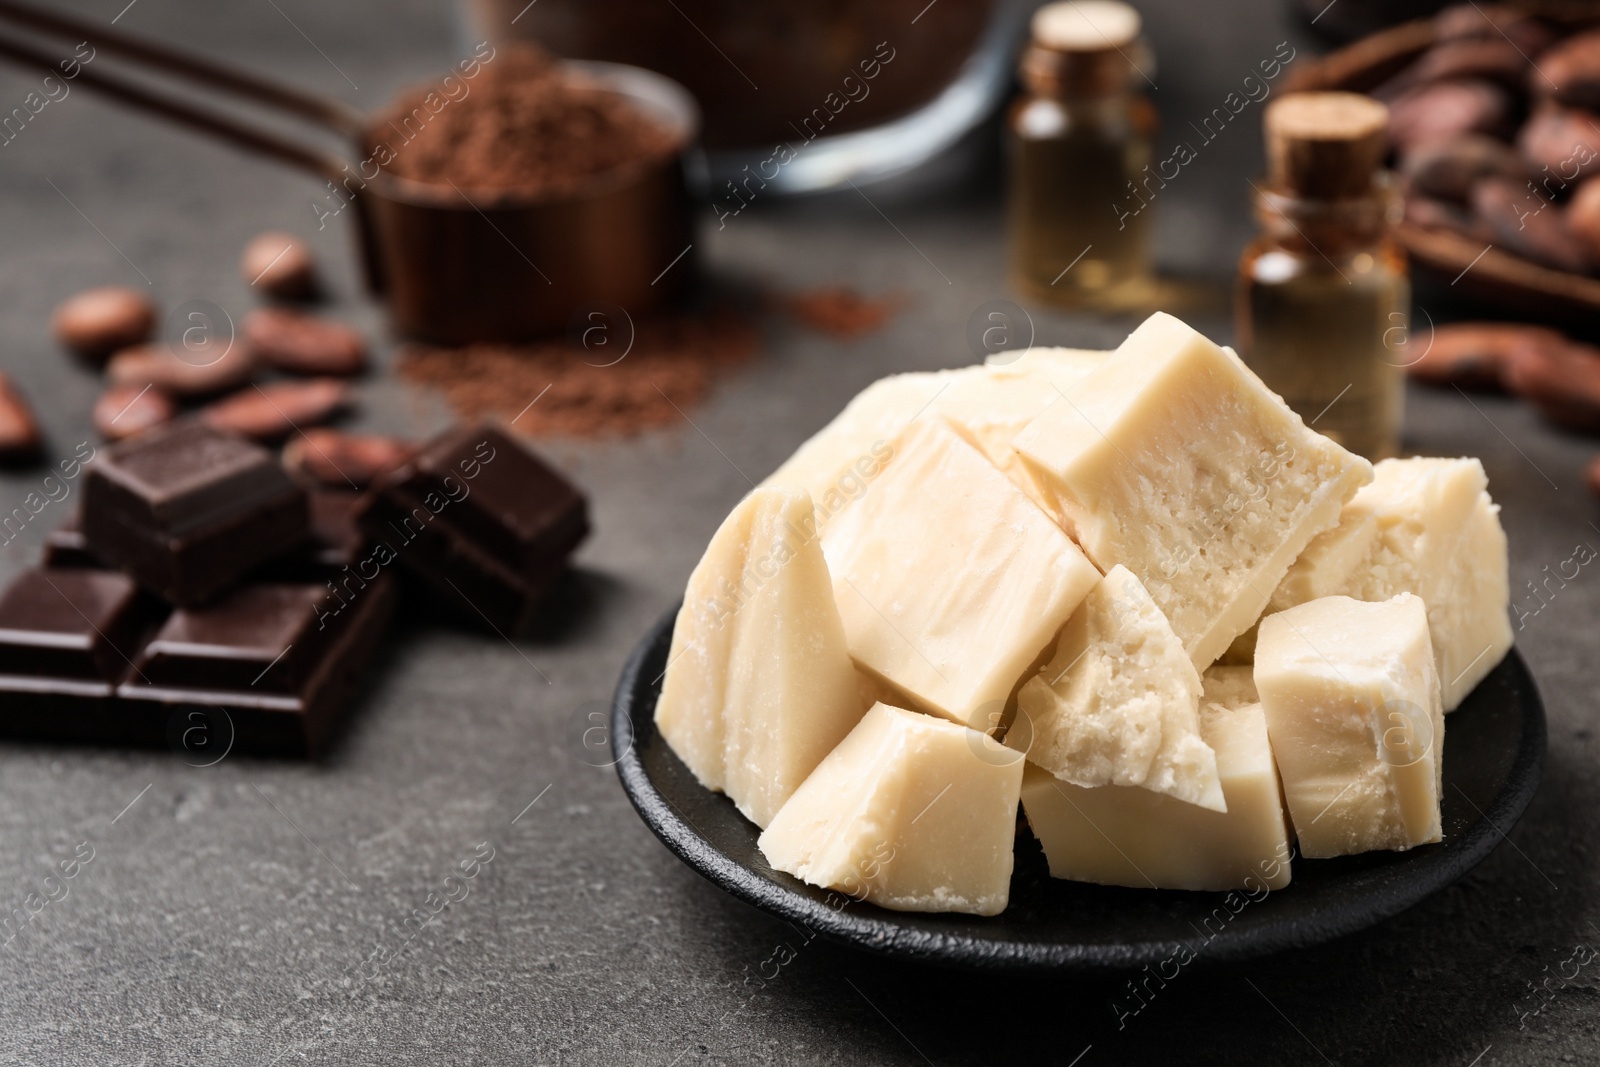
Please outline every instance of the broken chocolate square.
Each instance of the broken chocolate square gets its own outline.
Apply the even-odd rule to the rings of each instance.
[[[399,561],[469,618],[482,620],[506,635],[526,629],[546,593],[565,570],[567,560],[589,531],[586,499],[572,484],[505,431],[489,423],[454,427],[426,443],[412,460],[391,473],[375,490],[362,524],[378,552]]]
[[[171,602],[187,607],[202,603],[235,584],[256,566],[287,551],[307,536],[308,506],[305,491],[291,480],[273,455],[260,447],[191,421],[130,440],[107,451],[87,469],[82,518],[83,534],[89,549],[109,564],[121,568]]]

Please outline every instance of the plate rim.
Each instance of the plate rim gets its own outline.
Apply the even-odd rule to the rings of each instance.
[[[1521,741],[1503,787],[1478,820],[1441,850],[1426,857],[1417,876],[1403,881],[1400,889],[1370,893],[1364,905],[1335,912],[1309,929],[1301,923],[1252,928],[1197,951],[1183,942],[1157,939],[1111,943],[991,941],[945,932],[909,929],[894,920],[895,912],[873,908],[878,914],[832,908],[754,872],[727,855],[694,829],[652,782],[642,763],[633,723],[645,663],[659,643],[669,642],[682,599],[646,630],[624,664],[614,696],[611,719],[613,760],[624,792],[646,826],[682,862],[724,892],[779,919],[797,923],[837,943],[904,961],[968,970],[1019,972],[1084,973],[1127,971],[1168,960],[1184,952],[1209,962],[1236,962],[1333,941],[1393,917],[1463,877],[1492,853],[1525,813],[1541,780],[1547,745],[1547,716],[1534,678],[1514,644],[1501,663],[1514,667],[1529,694]],[[659,678],[643,686],[659,697]],[[989,920],[972,915],[975,926]]]

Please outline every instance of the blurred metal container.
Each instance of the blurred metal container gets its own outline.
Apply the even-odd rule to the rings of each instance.
[[[396,327],[403,335],[443,344],[527,340],[562,331],[578,306],[591,302],[616,304],[637,316],[668,308],[693,285],[692,224],[685,172],[697,162],[699,115],[693,99],[681,86],[651,71],[609,63],[569,63],[573,76],[626,99],[676,135],[678,153],[594,176],[575,194],[545,195],[421,183],[381,170],[358,177],[351,168],[354,160],[373,161],[373,147],[390,134],[352,107],[225,65],[15,0],[0,0],[0,17],[37,33],[89,41],[133,72],[158,72],[176,84],[160,90],[111,71],[83,68],[77,82],[128,105],[315,174],[351,203],[368,287],[384,300]],[[222,93],[277,114],[308,121],[345,143],[340,151],[297,135],[287,135],[216,106]],[[21,39],[10,29],[0,30],[0,59],[50,73],[56,54]]]
[[[700,102],[713,191],[758,179],[759,188],[781,194],[819,191],[886,178],[924,163],[960,139],[992,111],[1011,89],[1014,58],[1037,0],[676,0],[458,0],[464,33],[473,41],[533,40],[560,56],[625,63],[663,73],[686,86]]]

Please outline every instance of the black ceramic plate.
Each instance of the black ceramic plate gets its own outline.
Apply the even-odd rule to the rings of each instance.
[[[1238,960],[1322,942],[1374,925],[1458,879],[1488,855],[1521,816],[1535,791],[1543,763],[1546,731],[1542,705],[1526,665],[1514,649],[1448,719],[1445,744],[1442,842],[1400,853],[1378,852],[1330,860],[1295,860],[1292,885],[1253,900],[1243,895],[1124,889],[1050,879],[1040,847],[1027,833],[1019,835],[1009,906],[999,917],[893,912],[816,888],[771,868],[757,847],[758,830],[726,798],[702,787],[655,730],[653,716],[671,640],[674,610],[652,628],[624,667],[613,707],[613,746],[622,785],[647,825],[689,866],[737,898],[841,942],[891,957],[953,966],[1005,970],[1083,971],[1137,968],[1189,953],[1210,960]]]

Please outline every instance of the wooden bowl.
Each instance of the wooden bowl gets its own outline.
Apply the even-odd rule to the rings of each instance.
[[[1515,316],[1592,327],[1596,313],[1600,313],[1600,278],[1546,267],[1474,239],[1449,230],[1427,227],[1408,221],[1400,223],[1397,236],[1418,268],[1449,283],[1462,296]],[[1399,72],[1435,41],[1432,20],[1417,20],[1382,31],[1299,67],[1290,78],[1287,91],[1372,91]]]

